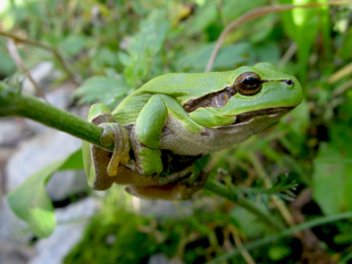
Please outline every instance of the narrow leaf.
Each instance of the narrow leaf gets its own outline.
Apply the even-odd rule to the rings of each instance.
[[[8,201],[11,208],[16,215],[27,223],[32,232],[39,237],[47,237],[52,233],[56,225],[53,205],[45,188],[46,183],[48,182],[51,176],[55,171],[67,169],[78,169],[82,168],[81,155],[81,151],[77,150],[65,159],[53,162],[31,176],[23,183],[14,190],[8,194]]]

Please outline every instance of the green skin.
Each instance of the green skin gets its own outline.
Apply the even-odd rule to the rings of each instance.
[[[232,71],[205,73],[173,73],[162,75],[151,80],[125,98],[110,114],[108,109],[100,104],[92,106],[88,120],[101,125],[104,130],[102,141],[107,147],[114,144],[113,155],[109,154],[102,158],[100,154],[93,154],[92,146],[86,144],[83,150],[85,167],[90,180],[90,184],[94,186],[95,179],[110,177],[111,182],[126,184],[130,186],[130,192],[140,196],[155,198],[169,198],[167,193],[171,193],[171,199],[185,196],[186,187],[176,183],[195,168],[186,168],[186,172],[165,174],[161,154],[163,150],[170,150],[174,155],[189,156],[205,155],[243,141],[270,126],[290,110],[299,104],[302,99],[302,89],[296,78],[275,70],[272,65],[265,63],[259,63],[251,67],[245,66]],[[129,152],[131,145],[135,159],[132,167]],[[162,195],[158,195],[158,190],[165,190]],[[102,117],[103,120],[93,121]]]

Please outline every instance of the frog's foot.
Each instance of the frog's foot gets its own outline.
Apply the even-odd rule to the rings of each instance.
[[[91,145],[90,148],[91,155],[94,166],[91,167],[91,173],[88,174],[89,178],[88,179],[88,184],[96,190],[105,190],[111,187],[111,186],[114,182],[118,180],[118,177],[111,177],[107,174],[107,170],[106,169],[108,166],[110,160],[111,154],[110,152],[100,147],[95,145]]]
[[[113,152],[109,162],[107,166],[107,175],[111,177],[115,177],[118,173],[118,169],[119,165],[125,165],[129,162],[130,156],[129,157],[130,146],[129,137],[128,133],[124,127],[117,123],[102,123],[98,125],[103,128],[103,132],[101,136],[101,140],[102,144],[106,147],[114,146]]]
[[[177,182],[170,183],[163,185],[159,186],[155,185],[151,186],[142,186],[130,185],[126,187],[126,191],[131,194],[140,198],[149,199],[177,200],[186,200],[192,198],[193,194],[202,189],[207,178],[207,175],[201,171],[198,176],[190,181],[189,178],[184,179]]]

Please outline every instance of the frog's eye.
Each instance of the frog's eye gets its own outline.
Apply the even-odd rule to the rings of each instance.
[[[245,72],[238,76],[235,81],[234,86],[237,91],[241,94],[246,95],[253,95],[259,92],[262,86],[262,81],[259,75],[254,72]]]

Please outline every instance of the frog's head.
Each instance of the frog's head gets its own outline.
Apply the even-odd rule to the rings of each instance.
[[[230,133],[235,136],[237,143],[273,124],[280,118],[299,104],[302,99],[302,89],[300,84],[296,78],[290,75],[275,70],[272,65],[265,63],[259,63],[251,67],[245,66],[230,72],[225,72],[226,80],[223,89],[189,101],[183,105],[184,109],[189,112],[192,119],[199,124],[205,127],[211,128],[215,127],[224,130],[230,130]]]
[[[191,114],[193,119],[205,126],[209,127],[208,122],[200,123],[208,117],[203,112],[210,111],[213,117],[229,118],[224,120],[232,120],[232,124],[223,124],[219,125],[219,122],[212,122],[211,127],[215,126],[222,130],[228,130],[230,134],[235,135],[236,142],[240,142],[254,134],[259,132],[273,124],[284,115],[298,105],[302,99],[302,89],[300,84],[295,77],[275,70],[273,66],[267,63],[260,63],[250,67],[246,66],[238,69],[232,72],[230,77],[227,81],[226,88],[219,93],[226,95],[219,98],[226,98],[225,104],[220,107],[201,108]]]
[[[230,80],[228,81],[229,85],[228,89],[232,89],[232,96],[222,110],[222,114],[226,115],[237,116],[237,121],[242,116],[248,118],[252,116],[280,112],[284,113],[296,107],[302,100],[302,89],[300,84],[295,77],[278,71],[269,63],[259,63],[251,67],[245,66],[236,70]]]

